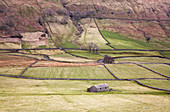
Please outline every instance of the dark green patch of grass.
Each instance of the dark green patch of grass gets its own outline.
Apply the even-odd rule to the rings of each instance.
[[[40,46],[37,48],[46,48],[46,46],[44,45]]]
[[[149,43],[148,43],[141,41],[128,38],[127,38],[123,35],[119,33],[108,31],[101,31],[104,36],[106,39],[107,40],[112,44],[110,45],[118,49],[157,49],[157,47]]]
[[[165,56],[165,57],[170,58],[170,51],[165,51],[161,53]]]
[[[32,47],[31,45],[27,44],[28,43],[23,41],[22,43],[22,47],[25,49]]]

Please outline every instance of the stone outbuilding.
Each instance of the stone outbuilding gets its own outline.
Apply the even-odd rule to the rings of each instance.
[[[92,86],[86,90],[88,91],[86,92],[98,92],[109,91],[109,86],[106,84],[99,84],[101,85],[96,85]]]

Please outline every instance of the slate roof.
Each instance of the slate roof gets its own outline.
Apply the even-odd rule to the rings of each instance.
[[[98,88],[109,87],[107,84],[102,84],[98,85],[94,85],[94,87]]]

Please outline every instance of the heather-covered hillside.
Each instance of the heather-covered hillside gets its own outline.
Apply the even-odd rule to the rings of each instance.
[[[93,31],[98,27],[93,25],[87,26],[94,23],[95,22],[91,19],[89,23],[89,18],[95,17],[96,22],[100,30],[115,32],[123,35],[127,38],[138,40],[152,44],[162,48],[168,48],[170,45],[168,44],[170,41],[169,36],[170,38],[170,4],[169,0],[0,0],[0,38],[0,42],[4,45],[0,45],[1,48],[35,48],[40,47],[40,48],[60,46],[61,47],[78,48],[87,47],[88,42],[82,42],[83,38],[85,37],[86,31],[93,27]],[[18,44],[17,47],[9,44]],[[97,38],[95,32],[93,37]],[[165,42],[165,45],[160,44]],[[12,37],[13,41],[10,41]],[[8,43],[8,45],[5,44]]]

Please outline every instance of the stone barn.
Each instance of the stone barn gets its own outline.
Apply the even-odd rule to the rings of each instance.
[[[86,90],[88,91],[86,92],[98,92],[109,91],[109,86],[106,84],[99,84],[101,85],[96,85],[92,86]]]

